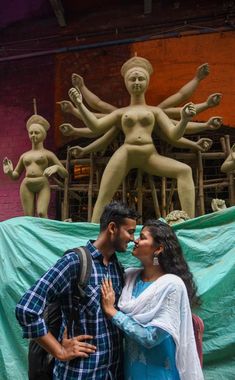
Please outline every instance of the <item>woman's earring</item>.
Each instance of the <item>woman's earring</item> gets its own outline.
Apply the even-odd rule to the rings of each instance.
[[[159,261],[158,256],[155,252],[154,254],[153,263],[154,266],[158,266],[159,265]]]

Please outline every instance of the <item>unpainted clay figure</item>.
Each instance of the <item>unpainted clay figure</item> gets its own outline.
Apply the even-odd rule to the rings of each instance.
[[[166,114],[158,107],[148,106],[145,101],[145,93],[148,87],[150,76],[152,72],[152,66],[148,60],[140,57],[135,57],[130,59],[122,66],[121,73],[124,78],[126,87],[131,97],[129,106],[117,109],[99,119],[91,112],[87,108],[82,102],[82,95],[77,89],[73,88],[69,90],[69,96],[78,110],[83,121],[90,130],[95,133],[100,134],[107,132],[114,126],[120,126],[125,136],[124,144],[113,154],[103,174],[98,197],[94,210],[92,218],[92,222],[98,222],[99,219],[105,205],[109,203],[118,187],[129,171],[133,168],[138,168],[150,174],[160,176],[165,176],[171,178],[176,178],[178,183],[178,191],[182,209],[187,212],[190,217],[194,217],[194,200],[195,196],[191,168],[187,165],[158,154],[152,140],[152,133],[154,129],[162,131],[169,141],[175,142],[183,136],[187,124],[196,113],[195,106],[191,103],[185,105],[181,110],[181,119],[174,125]]]
[[[185,222],[185,221],[190,219],[186,212],[185,212],[181,210],[172,210],[165,218],[166,222],[171,226],[174,224],[176,224],[180,223]]]
[[[46,119],[39,115],[33,115],[28,119],[26,126],[29,138],[32,143],[32,149],[22,154],[14,170],[12,162],[6,156],[3,162],[3,169],[4,173],[14,180],[18,180],[25,169],[26,172],[25,177],[22,182],[20,188],[20,196],[23,209],[25,216],[35,216],[35,199],[36,201],[37,216],[47,218],[48,216],[48,209],[50,198],[50,187],[48,178],[57,173],[64,179],[68,174],[67,171],[58,159],[54,153],[44,148],[43,144],[50,126]]]
[[[212,209],[214,212],[223,210],[227,208],[225,200],[216,198],[214,199],[212,199],[211,204]]]
[[[221,171],[224,173],[229,173],[235,170],[235,144],[232,145],[230,153],[228,156],[225,160],[221,167]]]
[[[189,99],[200,83],[209,73],[209,65],[206,63],[197,68],[194,78],[181,88],[179,89],[177,93],[169,97],[158,105],[169,117],[179,118],[180,114],[181,108],[176,106]],[[88,89],[84,82],[83,78],[77,74],[72,74],[72,80],[73,86],[81,92],[88,105],[93,109],[99,112],[94,115],[100,118],[116,109],[114,106],[102,100]],[[189,122],[185,130],[185,134],[197,133],[209,129],[217,129],[221,126],[222,120],[220,116],[210,118],[207,122],[202,123],[194,122]],[[196,142],[190,140],[185,138],[181,138],[173,145],[178,147],[204,151],[208,150],[212,144],[212,140],[203,138]],[[82,137],[96,137],[102,134],[99,132],[93,133],[87,128],[74,128],[70,123],[64,123],[59,127],[62,133],[67,136]],[[209,108],[217,106],[221,100],[221,93],[216,93],[209,96],[205,102],[196,105],[197,114]],[[60,104],[63,112],[69,113],[81,119],[79,111],[75,108],[71,102],[67,101],[62,101],[57,103]],[[113,126],[113,133],[109,133],[109,138],[102,139],[102,147],[104,147],[103,139],[107,142],[107,146],[116,136],[115,129],[118,129],[118,126]],[[90,152],[95,147],[95,151],[98,150],[99,144],[99,140],[97,146],[93,142],[91,146],[92,149],[85,149],[85,151]],[[169,142],[162,132],[159,131],[159,137],[164,140]],[[76,148],[73,152],[75,156],[77,152],[82,151],[81,147],[74,147]],[[176,124],[178,122],[172,119],[172,123]]]

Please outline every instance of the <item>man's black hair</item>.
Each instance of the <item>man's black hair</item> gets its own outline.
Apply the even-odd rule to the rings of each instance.
[[[100,219],[100,230],[101,232],[105,230],[110,222],[114,222],[115,223],[117,227],[119,227],[124,223],[124,219],[127,218],[131,219],[136,220],[139,216],[135,210],[131,208],[129,208],[126,204],[121,202],[113,201],[105,207]]]

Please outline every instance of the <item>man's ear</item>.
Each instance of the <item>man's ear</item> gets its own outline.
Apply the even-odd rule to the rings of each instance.
[[[117,227],[115,222],[111,221],[108,225],[108,232],[109,232],[111,236],[117,231]]]

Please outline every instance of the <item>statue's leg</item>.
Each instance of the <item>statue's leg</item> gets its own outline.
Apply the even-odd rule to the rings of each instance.
[[[103,174],[100,186],[98,197],[93,211],[92,220],[93,223],[100,223],[100,217],[102,213],[105,206],[111,201],[114,194],[129,171],[130,169],[128,165],[128,156],[127,149],[124,145],[116,151],[111,158],[106,167]]]
[[[34,206],[35,194],[29,190],[25,184],[24,183],[24,179],[20,187],[20,197],[23,210],[25,216],[34,216]]]
[[[161,156],[156,153],[151,155],[149,159],[146,163],[144,170],[153,175],[172,178],[177,178],[178,192],[182,210],[185,211],[192,219],[195,215],[195,189],[193,180],[192,175],[192,171],[190,167],[185,164],[170,158]]]
[[[37,201],[37,215],[40,217],[44,218],[48,218],[48,208],[50,200],[50,188],[48,183],[45,183],[43,187],[38,194]]]

